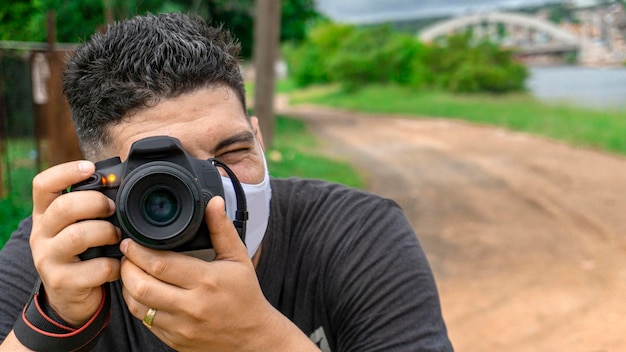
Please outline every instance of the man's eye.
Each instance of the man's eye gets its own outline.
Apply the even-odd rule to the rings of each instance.
[[[235,157],[248,151],[248,148],[238,148],[240,149],[235,149],[226,151],[219,153],[216,157],[219,159],[227,157]]]

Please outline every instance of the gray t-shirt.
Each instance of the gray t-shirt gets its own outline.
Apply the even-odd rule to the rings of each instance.
[[[374,195],[327,182],[291,178],[287,179],[272,179],[271,215],[257,272],[261,287],[268,301],[292,321],[324,351],[452,351],[442,317],[437,290],[429,265],[415,234],[402,211],[395,202]],[[32,222],[30,218],[22,222],[0,253],[0,340],[4,339],[28,299],[37,276],[28,244]],[[115,282],[112,286],[112,319],[96,347],[97,351],[172,351],[129,313],[121,295],[121,283]]]

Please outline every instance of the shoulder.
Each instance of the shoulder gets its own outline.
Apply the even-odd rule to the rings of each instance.
[[[272,190],[272,201],[277,207],[271,210],[296,210],[300,209],[309,210],[316,209],[322,207],[328,207],[332,208],[334,212],[344,212],[356,208],[361,209],[360,213],[367,208],[386,207],[399,209],[399,206],[393,201],[365,191],[349,187],[341,184],[320,180],[297,178],[296,177],[283,179],[272,178],[271,182]]]
[[[339,184],[317,180],[294,178],[272,180],[272,195],[271,216],[272,236],[278,236],[292,244],[297,244],[311,248],[332,248],[332,252],[357,250],[367,250],[374,246],[380,246],[381,242],[404,243],[410,242],[417,246],[417,238],[403,211],[396,202],[365,191],[352,188]]]

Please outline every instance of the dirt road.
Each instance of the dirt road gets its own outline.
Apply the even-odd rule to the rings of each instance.
[[[368,187],[371,191],[394,199],[405,209],[430,259],[440,289],[443,311],[456,350],[473,352],[558,351],[577,352],[626,351],[626,159],[606,153],[572,147],[546,139],[496,128],[440,119],[407,119],[366,115],[301,106],[281,109],[309,121],[312,130],[324,140],[329,154],[351,160],[368,178]]]

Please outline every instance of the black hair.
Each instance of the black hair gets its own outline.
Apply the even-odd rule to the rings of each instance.
[[[155,105],[163,99],[171,98],[203,88],[229,87],[236,93],[247,116],[243,78],[239,66],[240,45],[222,26],[214,27],[198,17],[177,13],[167,14],[139,16],[110,25],[106,32],[94,34],[90,40],[79,46],[69,59],[63,77],[64,91],[70,104],[72,117],[83,155],[89,159],[96,159],[99,149],[110,144],[108,127],[145,108]]]

